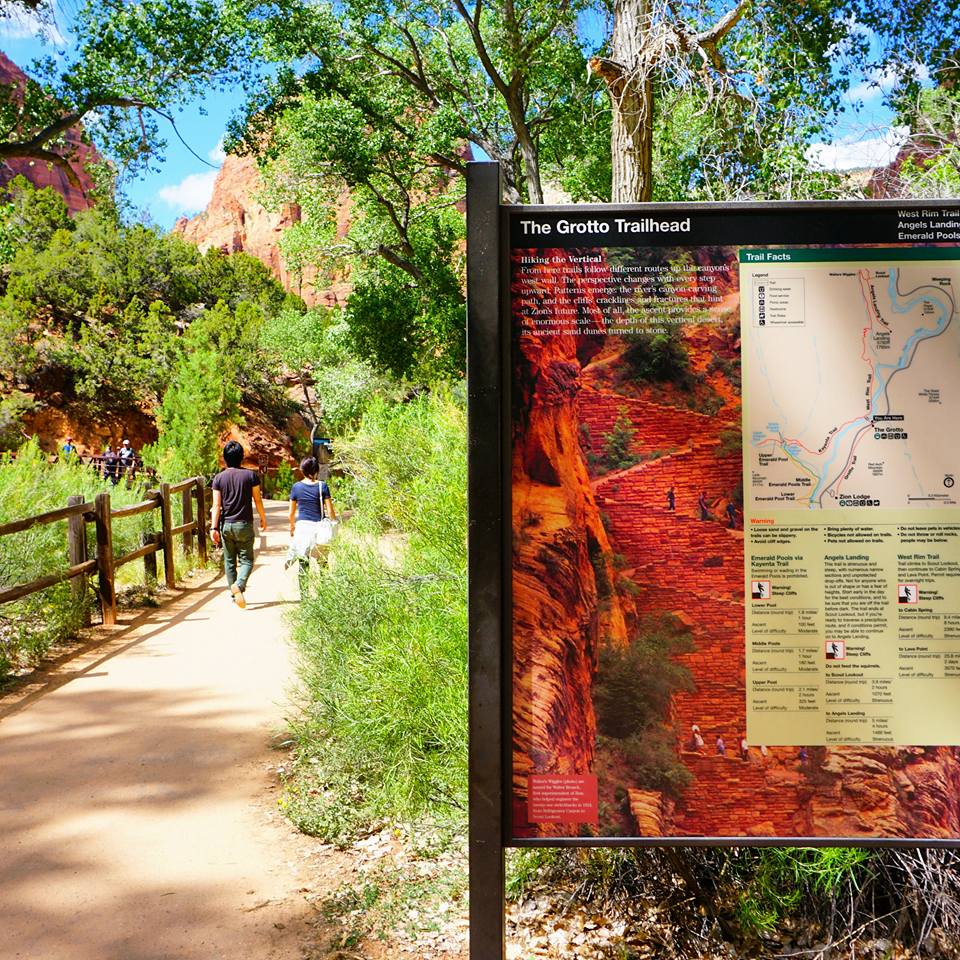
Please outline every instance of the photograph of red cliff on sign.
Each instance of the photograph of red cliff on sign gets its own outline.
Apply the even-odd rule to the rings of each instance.
[[[785,548],[782,578],[745,560],[744,440],[742,422],[740,248],[690,244],[683,236],[659,239],[660,246],[526,246],[515,231],[511,250],[512,398],[512,839],[555,837],[957,837],[960,833],[960,752],[953,746],[904,747],[882,742],[883,719],[873,721],[878,742],[829,742],[835,683],[855,677],[868,653],[848,639],[836,645],[845,655],[825,656],[822,635],[809,637],[810,667],[766,667],[767,643],[781,657],[792,648],[761,622],[753,627],[753,707],[763,721],[765,683],[793,690],[791,676],[800,674],[795,742],[753,742],[748,735],[746,606],[762,617],[781,616],[805,571]],[[817,671],[816,711],[828,718],[826,735],[803,742],[808,731],[802,672]],[[776,297],[759,307],[774,329],[784,313]],[[596,778],[597,810],[582,801],[585,778]],[[795,630],[831,615],[811,605]],[[786,487],[816,484],[810,479],[770,482],[778,497]],[[771,705],[780,722],[794,710]]]

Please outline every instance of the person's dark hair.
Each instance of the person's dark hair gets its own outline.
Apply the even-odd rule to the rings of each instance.
[[[242,446],[239,442],[231,440],[223,447],[223,458],[228,467],[232,467],[236,468],[241,466],[244,458],[244,450]]]
[[[317,460],[313,457],[309,457],[302,460],[300,464],[300,469],[304,476],[313,479],[316,477],[319,471],[319,465]]]

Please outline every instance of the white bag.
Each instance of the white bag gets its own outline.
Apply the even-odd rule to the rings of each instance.
[[[336,521],[325,517],[317,525],[314,542],[315,546],[327,546],[332,542],[336,535],[338,525]]]
[[[322,554],[332,541],[336,533],[337,522],[326,518],[319,521],[308,521],[300,520],[296,521],[294,535],[289,548],[287,558],[289,562],[299,559],[304,559]]]

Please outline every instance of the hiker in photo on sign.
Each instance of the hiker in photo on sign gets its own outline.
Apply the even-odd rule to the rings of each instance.
[[[254,540],[253,509],[255,504],[260,521],[261,531],[267,530],[267,522],[261,493],[259,476],[255,471],[243,468],[244,448],[236,441],[229,441],[223,449],[223,459],[227,467],[215,476],[212,483],[213,499],[211,517],[212,540],[215,544],[222,545],[225,575],[234,603],[242,609],[246,606],[245,591],[254,563]]]

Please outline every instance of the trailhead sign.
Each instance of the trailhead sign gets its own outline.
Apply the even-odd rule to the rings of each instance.
[[[957,840],[960,833],[960,201],[901,203],[503,207],[499,208],[503,411],[504,843],[707,842]]]

